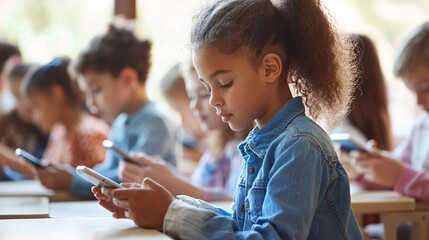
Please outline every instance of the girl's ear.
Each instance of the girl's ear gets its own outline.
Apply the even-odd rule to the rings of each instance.
[[[121,72],[119,78],[122,83],[126,85],[131,85],[135,84],[139,82],[138,75],[137,71],[130,67],[125,67]]]
[[[262,61],[261,66],[265,80],[267,83],[271,83],[275,82],[280,78],[282,71],[282,62],[280,56],[274,53],[268,53],[263,57]]]

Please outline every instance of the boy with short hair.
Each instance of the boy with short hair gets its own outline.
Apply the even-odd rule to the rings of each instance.
[[[149,155],[157,155],[176,166],[175,148],[176,144],[176,128],[152,101],[148,99],[145,84],[150,66],[150,53],[151,43],[146,40],[139,40],[129,31],[117,28],[111,25],[107,33],[93,39],[88,47],[80,55],[76,65],[77,72],[81,75],[79,81],[87,96],[87,103],[92,113],[96,114],[112,124],[109,138],[113,143],[126,152],[143,152]],[[82,179],[73,169],[69,169],[63,177],[58,176],[63,170],[58,170],[50,175],[45,173],[40,174],[42,183],[49,188],[58,189],[66,189],[72,194],[87,198],[93,197],[90,190],[91,184]],[[109,152],[104,162],[93,168],[105,176],[115,181],[119,181],[118,172],[120,156],[113,152]],[[52,177],[63,181],[50,181]]]

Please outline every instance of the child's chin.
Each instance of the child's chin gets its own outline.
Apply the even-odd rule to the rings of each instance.
[[[228,123],[229,127],[234,131],[241,131],[245,129],[247,127],[245,126],[239,125],[229,122]]]

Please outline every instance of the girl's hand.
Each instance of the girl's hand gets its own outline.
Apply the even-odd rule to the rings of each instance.
[[[114,189],[106,188],[92,187],[92,193],[93,191],[95,197],[99,200],[99,204],[106,209],[111,212],[113,217],[118,219],[121,218],[127,218],[127,214],[126,209],[115,206],[112,201],[112,197]],[[124,183],[120,184],[127,188],[141,188],[141,185],[137,183]]]
[[[358,172],[362,173],[365,180],[376,184],[384,187],[393,188],[396,184],[401,174],[405,167],[401,161],[396,160],[389,157],[387,152],[372,147],[370,153],[353,153],[354,161],[354,165]]]
[[[174,199],[174,196],[163,187],[149,178],[145,178],[142,184],[143,188],[138,189],[134,188],[130,189],[117,189],[112,191],[113,202],[116,207],[122,209],[126,209],[129,213],[129,217],[139,226],[145,228],[158,229],[162,229],[165,215],[171,203]]]

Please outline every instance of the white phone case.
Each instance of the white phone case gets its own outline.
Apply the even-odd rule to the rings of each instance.
[[[123,186],[108,178],[104,176],[85,166],[77,166],[76,171],[80,176],[89,182],[99,187],[118,188],[124,188]]]

